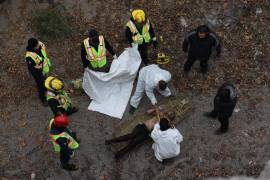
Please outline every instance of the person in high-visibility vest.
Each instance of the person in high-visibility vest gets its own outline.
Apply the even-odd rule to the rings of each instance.
[[[93,29],[89,31],[88,38],[85,39],[82,44],[81,53],[81,58],[83,65],[84,68],[88,68],[95,71],[104,72],[109,72],[110,67],[110,63],[108,61],[106,57],[106,51],[108,50],[115,60],[117,57],[112,47],[108,41],[94,29]]]
[[[78,109],[77,108],[72,106],[72,102],[70,98],[64,89],[64,85],[62,81],[54,77],[50,76],[45,80],[45,86],[47,89],[47,100],[50,107],[54,114],[55,115],[59,112],[64,113],[62,114],[70,115],[78,111]]]
[[[146,66],[149,63],[147,50],[148,46],[152,43],[156,49],[158,42],[157,44],[157,39],[150,21],[146,16],[144,11],[140,9],[137,9],[132,11],[132,16],[126,25],[126,36],[129,43],[133,46],[138,43],[138,49],[140,53],[142,60]]]
[[[60,153],[60,160],[62,167],[63,168],[70,171],[73,171],[79,169],[73,164],[69,164],[69,160],[74,156],[74,152],[79,146],[79,142],[77,138],[76,133],[71,131],[68,127],[69,121],[67,116],[60,113],[59,115],[58,115],[54,118],[50,120],[49,125],[50,137],[53,144],[54,150],[55,152]]]
[[[27,64],[29,72],[34,78],[36,82],[38,89],[39,97],[42,102],[44,106],[47,106],[46,94],[46,89],[44,85],[44,83],[45,79],[49,72],[49,70],[51,66],[51,62],[47,55],[46,49],[45,45],[41,42],[34,38],[30,38],[28,41],[28,46],[27,44],[26,51],[25,60]]]

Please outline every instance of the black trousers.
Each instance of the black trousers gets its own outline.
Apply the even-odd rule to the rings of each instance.
[[[69,160],[71,159],[69,155],[61,151],[60,152],[60,161],[63,168],[67,168],[69,164]]]
[[[236,105],[237,99],[236,97],[233,101],[232,99],[232,106],[230,108],[229,112],[225,113],[223,112],[219,112],[216,107],[217,107],[216,101],[214,101],[214,109],[211,113],[213,117],[217,117],[221,125],[220,127],[220,131],[223,132],[227,132],[229,127],[229,118],[230,118],[235,107]]]
[[[150,44],[144,43],[140,45],[138,45],[138,50],[141,56],[143,62],[146,66],[149,62],[148,57],[148,45]]]
[[[127,134],[110,140],[111,143],[116,143],[125,141],[129,141],[128,145],[117,152],[117,153],[122,155],[128,151],[132,149],[137,145],[141,143],[147,139],[149,138],[149,134],[150,132],[144,124],[140,124],[136,126],[130,134]]]
[[[34,78],[35,81],[37,85],[38,93],[39,97],[42,102],[46,102],[47,101],[46,98],[46,94],[45,81],[46,77],[41,73],[31,73],[30,71],[30,73]]]
[[[188,58],[184,65],[184,70],[187,74],[189,72],[192,66],[195,62],[197,60],[201,61],[200,62],[200,66],[201,70],[202,73],[206,73],[208,69],[208,63],[209,57],[199,58],[201,57],[196,57],[188,56]]]

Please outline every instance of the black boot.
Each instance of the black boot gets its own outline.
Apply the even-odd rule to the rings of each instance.
[[[68,171],[75,171],[79,169],[80,168],[76,167],[77,166],[73,164],[69,164],[65,166],[63,166],[63,170],[64,169]]]

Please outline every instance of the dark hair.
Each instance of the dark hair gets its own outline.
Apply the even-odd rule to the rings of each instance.
[[[26,48],[26,50],[32,50],[37,46],[38,42],[38,40],[34,38],[30,38],[29,40],[28,38],[28,44]]]
[[[198,32],[203,33],[209,33],[210,31],[209,27],[205,25],[200,25],[197,29],[197,33],[200,33]]]
[[[88,36],[91,38],[100,36],[99,35],[98,32],[96,29],[93,29],[89,30]]]
[[[164,118],[161,118],[160,121],[159,125],[160,123],[160,127],[161,131],[165,131],[170,128],[170,125],[168,119]]]
[[[223,101],[229,101],[230,99],[230,90],[228,89],[223,89],[225,88],[221,89],[220,89],[219,93],[218,91],[219,95]]]
[[[158,86],[159,84],[159,89],[163,91],[164,90],[166,89],[167,85],[167,83],[163,80],[159,81],[159,82]]]

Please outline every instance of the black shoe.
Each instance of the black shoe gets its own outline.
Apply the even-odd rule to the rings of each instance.
[[[48,105],[48,104],[47,100],[43,100],[45,101],[42,101],[42,105],[45,107],[49,106]]]
[[[116,152],[115,155],[115,159],[118,160],[123,156],[123,153],[119,152]]]
[[[129,112],[130,114],[134,114],[134,113],[136,109],[136,108],[130,105]]]
[[[204,115],[205,116],[209,118],[213,118],[213,119],[217,117],[211,112],[205,112]]]
[[[105,145],[109,145],[112,144],[111,140],[105,140]]]
[[[63,170],[64,169],[68,171],[75,171],[79,169],[80,168],[76,167],[77,166],[73,164],[69,164],[65,166],[63,166]]]
[[[220,135],[226,133],[228,131],[223,131],[220,129],[217,130],[213,133],[216,135]]]

